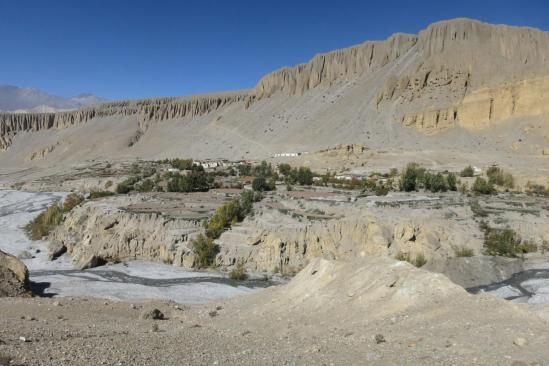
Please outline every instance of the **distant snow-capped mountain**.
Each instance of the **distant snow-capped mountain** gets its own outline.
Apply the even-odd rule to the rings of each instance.
[[[49,94],[41,90],[33,88],[20,87],[9,85],[0,85],[0,110],[22,113],[33,112],[52,112],[62,110],[70,110],[102,103],[108,100],[93,94],[85,93],[72,97],[66,98]]]

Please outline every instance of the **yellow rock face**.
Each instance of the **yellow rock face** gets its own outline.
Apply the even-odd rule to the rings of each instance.
[[[501,122],[512,117],[522,117],[535,116],[549,113],[549,75],[545,77],[527,80],[515,84],[505,85],[495,88],[477,90],[466,96],[461,104],[457,109],[457,117],[459,124],[467,128],[485,128],[495,123]]]

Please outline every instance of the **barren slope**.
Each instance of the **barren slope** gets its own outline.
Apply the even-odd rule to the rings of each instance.
[[[548,359],[546,322],[525,307],[484,295],[470,295],[443,276],[417,269],[406,263],[384,258],[362,258],[349,263],[315,260],[287,285],[268,289],[257,294],[192,308],[163,303],[130,306],[126,303],[67,298],[56,302],[48,299],[0,299],[0,357],[11,358],[16,364],[69,365],[113,364],[144,365],[282,365],[352,365],[361,364],[384,365],[537,365]],[[139,319],[141,312],[158,306],[169,319],[161,321]],[[31,342],[20,342],[19,336],[24,337]]]

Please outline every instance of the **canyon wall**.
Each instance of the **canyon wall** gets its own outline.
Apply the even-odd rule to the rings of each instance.
[[[354,77],[358,74],[376,70],[397,59],[410,50],[417,43],[417,36],[405,34],[396,34],[384,41],[366,42],[360,45],[314,56],[309,62],[293,67],[284,68],[273,72],[263,77],[249,95],[248,104],[256,100],[266,98],[279,91],[292,95],[299,95],[322,84],[328,84],[336,80]]]
[[[12,139],[18,132],[27,131],[38,131],[46,129],[59,129],[86,122],[94,118],[99,118],[117,115],[122,116],[137,116],[140,129],[145,130],[149,123],[178,118],[191,117],[203,115],[244,99],[246,94],[240,93],[227,93],[216,95],[202,95],[190,97],[176,97],[123,101],[101,104],[96,106],[68,112],[50,113],[0,113],[0,149],[4,150],[11,145]]]

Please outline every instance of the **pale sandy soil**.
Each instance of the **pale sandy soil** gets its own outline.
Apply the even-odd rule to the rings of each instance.
[[[426,365],[542,365],[549,357],[547,323],[527,308],[490,297],[469,295],[443,277],[386,259],[365,259],[348,263],[315,261],[287,286],[269,289],[257,294],[195,307],[185,307],[166,302],[131,305],[127,303],[87,299],[0,299],[0,354],[13,359],[15,364],[36,365],[238,365],[350,365],[359,364],[388,365],[403,364]],[[163,311],[169,320],[140,320],[141,311],[156,307]]]

